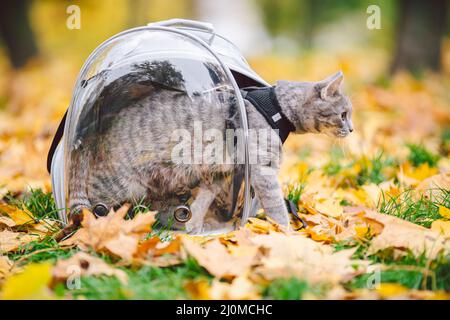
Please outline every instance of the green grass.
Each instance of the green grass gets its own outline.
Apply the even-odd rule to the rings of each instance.
[[[380,272],[379,277],[380,283],[397,283],[409,288],[415,289],[419,289],[423,280],[423,273],[419,271],[405,270],[384,270]],[[375,276],[375,272],[371,272],[357,277],[347,284],[346,288],[350,290],[359,289],[372,289],[372,282]]]
[[[424,290],[441,290],[450,291],[450,262],[448,257],[446,258],[440,258],[431,262],[429,267],[423,262],[415,264],[414,261],[408,262],[408,258],[402,259],[393,263],[392,261],[382,270],[380,270],[379,277],[380,283],[397,283],[411,289]],[[348,283],[346,285],[347,288],[351,290],[359,288],[367,288],[369,280],[374,278],[374,272],[358,276]]]
[[[70,290],[60,283],[55,289],[58,295],[92,299],[185,299],[190,298],[184,287],[188,281],[200,279],[210,280],[211,276],[192,258],[177,267],[160,268],[147,266],[140,268],[122,268],[130,278],[128,284],[124,285],[117,278],[105,276],[95,277],[81,277],[81,289]],[[398,283],[412,289],[439,289],[450,291],[450,258],[441,256],[432,261],[427,260],[424,255],[416,257],[410,253],[400,258],[395,258],[392,249],[381,251],[373,255],[367,255],[370,239],[359,241],[343,242],[333,245],[336,251],[356,247],[354,259],[367,259],[374,263],[380,263],[387,268],[380,273],[380,282]],[[428,227],[434,220],[443,218],[439,215],[439,205],[450,207],[450,191],[442,189],[439,197],[424,196],[414,201],[410,190],[398,197],[383,198],[379,205],[380,211]],[[36,262],[49,261],[53,263],[61,259],[67,259],[75,253],[76,249],[61,248],[50,235],[39,241],[34,241],[19,248],[16,252],[8,254],[9,258],[20,265]],[[304,298],[306,292],[319,296],[325,292],[324,288],[314,287],[302,280],[295,278],[274,280],[262,289],[263,297],[267,299],[284,299],[295,300]],[[37,220],[45,218],[56,219],[57,215],[51,193],[45,193],[40,190],[33,190],[19,198],[8,198],[9,202],[28,209],[34,214]],[[360,275],[345,285],[348,290],[367,287],[367,281],[373,278],[373,273]],[[301,183],[290,188],[288,198],[297,203],[305,187]],[[170,233],[162,226],[148,236],[156,235],[164,239],[170,239]],[[111,257],[98,255],[110,264],[115,262]],[[370,165],[377,172],[381,172],[382,165]],[[375,163],[385,163],[379,158],[374,158]]]
[[[60,247],[58,243],[51,236],[46,236],[45,238],[39,241],[33,241],[27,244],[22,246],[16,251],[8,255],[11,260],[25,264],[36,262],[50,261],[54,263],[60,259],[66,259],[73,255],[77,250],[73,249],[69,249]]]
[[[330,149],[330,160],[323,168],[323,170],[327,175],[332,176],[337,174],[345,167],[341,164],[341,160],[344,158],[344,154],[343,149],[338,147],[334,146]]]
[[[44,219],[59,220],[58,214],[52,193],[51,192],[45,193],[40,189],[31,189],[31,190],[17,197],[9,194],[5,196],[5,201],[21,209],[26,209],[30,211],[33,215],[36,221],[40,221]]]
[[[310,286],[306,281],[300,280],[296,278],[290,278],[288,279],[277,279],[271,282],[263,291],[263,297],[267,299],[282,300],[302,300],[305,293],[306,293],[312,290]]]
[[[388,176],[385,169],[398,166],[398,161],[394,158],[384,156],[382,151],[375,156],[367,159],[361,158],[346,163],[342,163],[343,158],[343,154],[336,151],[330,154],[330,160],[323,168],[324,172],[329,176],[336,176],[344,169],[352,168],[356,165],[362,166],[360,170],[355,176],[346,178],[343,182],[343,187],[348,186],[354,187],[363,185],[367,183],[373,183],[378,184],[391,178],[391,176]]]
[[[368,161],[362,161],[362,166],[361,170],[357,176],[356,179],[357,184],[361,186],[369,182],[373,183],[378,184],[389,179],[389,177],[385,174],[383,169],[387,167],[393,167],[397,165],[397,161],[391,157],[385,157],[381,151],[379,154],[373,157],[368,159]]]
[[[195,260],[187,260],[183,265],[165,268],[161,268],[146,266],[139,269],[128,269],[122,268],[128,276],[128,282],[125,286],[115,277],[99,276],[101,277],[82,277],[80,289],[69,290],[61,283],[56,291],[61,295],[71,295],[76,298],[97,299],[138,299],[187,299],[189,296],[184,287],[189,280],[210,279],[211,277],[198,264]]]
[[[442,156],[447,156],[450,152],[450,127],[447,127],[442,131],[441,136],[440,152]]]
[[[440,156],[436,154],[435,154],[428,150],[422,145],[409,143],[407,146],[409,150],[409,154],[408,159],[413,165],[413,166],[417,167],[425,163],[426,163],[431,167],[435,167],[440,158]]]
[[[353,241],[334,244],[335,251],[338,251],[355,247],[357,248],[352,258],[355,259],[366,259],[375,264],[380,264],[384,266],[383,270],[380,269],[380,282],[394,283],[398,283],[406,287],[413,289],[445,290],[450,292],[450,255],[439,255],[435,260],[429,260],[424,253],[418,256],[409,251],[400,257],[395,256],[393,247],[370,255],[366,253],[370,245],[370,241],[363,242]],[[345,287],[350,290],[367,287],[368,280],[373,279],[374,272],[360,275],[356,277],[346,284]]]
[[[299,183],[289,187],[287,198],[287,199],[291,201],[295,204],[297,205],[300,199],[305,187],[305,184],[303,183]]]
[[[439,213],[439,205],[450,208],[450,190],[440,189],[439,195],[435,195],[431,192],[421,195],[419,199],[413,199],[413,190],[408,190],[397,196],[387,196],[384,194],[378,206],[379,212],[395,216],[400,218],[426,227],[430,227],[433,221],[442,218]]]

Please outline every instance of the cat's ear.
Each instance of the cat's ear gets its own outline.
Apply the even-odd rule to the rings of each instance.
[[[338,71],[338,72],[324,80],[319,82],[318,85],[320,90],[320,94],[321,98],[325,100],[336,95],[339,91],[341,84],[343,80],[343,75],[342,71]]]

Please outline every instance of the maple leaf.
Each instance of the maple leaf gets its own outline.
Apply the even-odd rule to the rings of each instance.
[[[90,212],[86,210],[83,211],[83,219],[81,223],[81,228],[71,237],[61,242],[61,245],[71,245],[75,244],[84,250],[91,248],[98,252],[107,252],[115,255],[123,259],[128,262],[131,262],[135,253],[137,252],[140,239],[151,231],[151,227],[155,221],[155,212],[149,213],[139,213],[130,220],[124,220],[130,206],[126,205],[116,211],[112,210],[107,216],[97,218]]]
[[[182,262],[181,251],[181,243],[180,236],[176,236],[174,240],[162,242],[160,238],[155,236],[147,239],[139,243],[137,251],[135,255],[136,260],[143,259],[144,263],[149,263],[154,266],[163,267],[174,265],[178,264]]]
[[[297,277],[303,279],[307,279],[310,283],[323,282],[336,283],[340,281],[347,280],[358,274],[364,270],[367,262],[351,259],[356,249],[351,249],[334,252],[332,247],[318,243],[301,235],[286,235],[278,233],[272,233],[268,235],[257,235],[251,239],[253,243],[269,250],[269,253],[261,258],[260,263],[261,265],[255,268],[255,271],[268,280],[279,278]],[[355,265],[359,265],[359,271],[355,270]]]

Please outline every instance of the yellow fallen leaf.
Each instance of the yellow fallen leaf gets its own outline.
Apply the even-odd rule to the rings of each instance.
[[[209,290],[209,298],[216,300],[253,300],[261,298],[259,292],[258,287],[253,283],[245,276],[241,276],[232,280],[231,283],[224,282],[214,279]]]
[[[429,167],[428,163],[424,163],[420,165],[420,166],[416,168],[412,166],[409,162],[405,162],[407,163],[402,164],[400,168],[400,172],[398,174],[399,180],[405,183],[413,186],[417,186],[422,181],[438,173],[438,169]]]
[[[2,204],[4,205],[0,205],[0,214],[4,214],[8,216],[14,221],[15,225],[22,225],[28,223],[30,223],[34,221],[34,217],[32,213],[30,211],[26,210],[22,210],[16,207],[17,206]]]
[[[443,217],[449,219],[450,219],[450,209],[441,205],[439,205],[439,214]]]
[[[190,298],[197,300],[206,300],[211,299],[209,292],[209,284],[207,280],[201,279],[203,280],[199,280],[191,281],[187,282],[185,286],[184,285],[185,290],[189,293]]]
[[[443,235],[446,238],[450,238],[450,221],[444,220],[436,220],[435,222],[434,220],[431,226],[431,230],[432,230]]]
[[[22,272],[11,276],[7,278],[3,286],[0,296],[1,299],[9,300],[22,299],[51,299],[52,297],[48,288],[49,285],[52,278],[51,271],[52,265],[49,263],[42,263],[40,264],[30,264],[26,266]]]
[[[268,233],[271,231],[280,231],[276,224],[272,223],[269,221],[256,218],[249,218],[247,223],[245,227],[256,233]]]
[[[367,235],[369,231],[369,230],[368,226],[364,226],[359,225],[361,226],[355,226],[354,229],[358,238],[365,238]]]
[[[384,299],[402,295],[408,292],[410,290],[409,289],[399,284],[395,283],[381,283],[375,290],[380,296],[380,297]]]
[[[325,199],[325,200],[317,202],[314,206],[316,210],[323,214],[333,217],[337,218],[341,216],[343,212],[343,208],[342,207],[337,200],[333,199]]]

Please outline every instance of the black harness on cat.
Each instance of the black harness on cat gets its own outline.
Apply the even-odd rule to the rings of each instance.
[[[295,131],[295,127],[287,118],[282,111],[275,94],[275,87],[247,87],[241,89],[242,97],[250,102],[266,120],[267,122],[278,134],[282,143],[284,143],[291,132]],[[243,172],[235,174],[233,184],[233,198],[232,209],[230,219],[236,208],[238,195],[243,179]],[[285,199],[288,211],[297,219],[302,223],[302,227],[306,228],[307,224],[298,214],[298,209],[296,204],[292,200]]]
[[[291,131],[295,131],[295,127],[287,118],[283,113],[275,94],[275,87],[248,87],[241,89],[241,93],[244,99],[248,100],[258,111],[266,120],[271,127],[278,133],[283,144]]]

